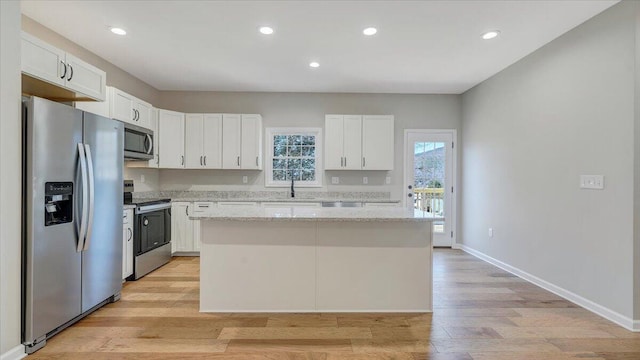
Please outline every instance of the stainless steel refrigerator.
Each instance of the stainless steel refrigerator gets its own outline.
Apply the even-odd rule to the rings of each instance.
[[[35,97],[23,99],[23,275],[23,288],[22,292],[23,312],[22,340],[29,354],[45,346],[47,339],[100,306],[119,299],[122,282],[123,142],[123,126],[120,122],[78,110],[69,106]]]

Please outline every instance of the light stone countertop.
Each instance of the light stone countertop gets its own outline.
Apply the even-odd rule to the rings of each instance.
[[[443,219],[432,217],[427,213],[422,211],[412,211],[404,208],[394,207],[372,208],[319,208],[282,207],[274,208],[250,207],[240,207],[238,208],[214,208],[203,214],[191,214],[189,218],[193,220],[222,220],[245,221],[337,221],[360,222],[403,222],[410,221],[425,222]]]
[[[247,198],[216,198],[189,197],[185,198],[172,198],[172,201],[177,202],[262,202],[260,203],[269,202],[305,203],[336,202],[350,202],[373,203],[399,203],[401,200],[381,199],[356,199],[334,198],[265,198],[261,197]]]
[[[386,192],[341,192],[303,191],[296,191],[296,198],[291,198],[288,191],[158,191],[133,193],[134,201],[141,200],[150,200],[168,198],[175,202],[287,202],[296,203],[300,202],[307,203],[333,202],[342,201],[370,203],[398,203],[401,201],[390,199],[390,193]]]

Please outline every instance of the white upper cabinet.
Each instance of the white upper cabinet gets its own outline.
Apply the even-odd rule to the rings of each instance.
[[[185,118],[183,113],[165,110],[159,110],[158,121],[158,137],[159,165],[160,168],[172,168],[176,169],[185,167]]]
[[[394,117],[389,115],[325,115],[325,170],[392,170],[394,155]]]
[[[223,118],[222,135],[223,143],[222,156],[223,154],[222,165],[222,169],[241,169],[241,131],[242,127],[240,114],[223,114]]]
[[[361,169],[362,144],[362,116],[358,115],[326,115],[325,122],[325,170],[357,170]]]
[[[364,115],[362,123],[362,156],[363,160],[362,165],[362,170],[392,170],[394,167],[394,117],[389,115]]]
[[[186,114],[185,119],[185,168],[198,169],[211,168],[209,169],[221,168],[222,160],[222,114]]]
[[[262,119],[260,115],[256,114],[242,114],[241,119],[241,158],[240,163],[242,169],[262,170]]]
[[[109,97],[111,102],[111,117],[118,120],[146,128],[151,128],[151,113],[152,105],[125,92],[116,88],[110,87],[108,88],[111,93]]]
[[[22,72],[29,76],[58,86],[64,90],[78,94],[72,98],[89,98],[100,101],[104,101],[106,97],[106,73],[99,69],[79,59],[74,56],[52,46],[28,33],[22,32],[21,47],[21,60]]]
[[[344,150],[344,163],[343,170],[357,170],[361,169],[362,145],[362,117],[358,115],[345,115],[344,118],[343,134]]]
[[[223,122],[223,118],[222,114],[204,114],[203,121],[203,162],[204,168],[218,169],[222,168],[222,153],[223,141],[222,136]]]

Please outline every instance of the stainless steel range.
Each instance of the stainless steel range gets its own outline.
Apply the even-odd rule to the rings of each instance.
[[[133,200],[131,194],[133,191],[133,183],[129,180],[125,181],[124,203],[136,205],[134,212],[134,273],[126,280],[136,280],[156,269],[169,262],[171,258],[171,199],[157,199]]]

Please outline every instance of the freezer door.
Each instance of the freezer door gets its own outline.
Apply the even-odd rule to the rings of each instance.
[[[91,188],[90,215],[82,262],[82,312],[87,311],[121,291],[122,283],[122,223],[123,201],[123,123],[93,114],[84,112],[84,143],[86,144]]]
[[[23,220],[24,231],[23,238],[23,343],[30,344],[77,316],[81,314],[81,253],[77,251],[77,225],[81,210],[82,190],[76,180],[79,169],[78,160],[78,144],[82,142],[82,112],[68,106],[37,98],[31,98],[23,102],[24,145],[23,150],[24,185],[23,194],[24,199]],[[73,183],[73,191],[71,203],[66,205],[73,207],[71,222],[50,223],[45,227],[45,184],[48,182]],[[49,217],[56,207],[49,205]]]

